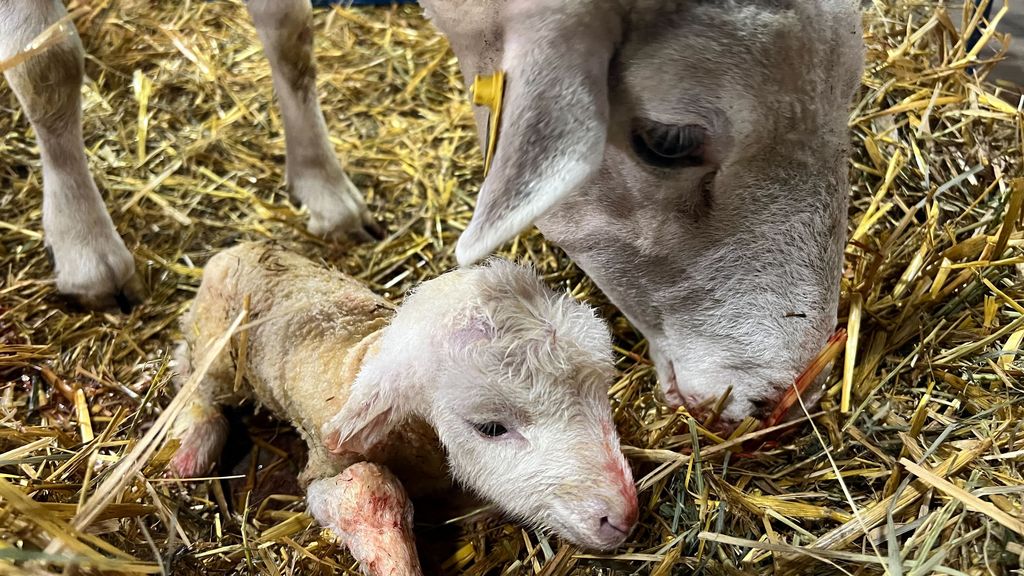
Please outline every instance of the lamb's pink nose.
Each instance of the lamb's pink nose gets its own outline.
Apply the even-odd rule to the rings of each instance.
[[[634,493],[633,499],[628,498],[608,507],[605,511],[605,515],[599,518],[598,533],[599,538],[606,549],[614,548],[622,544],[635,527],[638,516],[638,504]]]
[[[603,516],[600,520],[598,535],[605,549],[615,548],[623,543],[633,529],[635,523],[626,521],[625,517],[611,516]]]

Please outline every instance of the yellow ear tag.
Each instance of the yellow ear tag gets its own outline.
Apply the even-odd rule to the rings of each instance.
[[[485,145],[485,162],[484,171],[485,177],[489,171],[494,154],[500,122],[500,118],[504,86],[504,79],[505,75],[503,71],[499,71],[491,75],[483,76],[476,76],[472,89],[472,100],[475,105],[488,107],[490,111],[488,119],[488,126]]]

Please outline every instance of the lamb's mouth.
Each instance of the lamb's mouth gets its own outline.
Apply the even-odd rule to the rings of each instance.
[[[685,405],[684,399],[679,390],[677,378],[673,361],[670,360],[663,374],[659,371],[658,378],[664,378],[664,383],[660,386],[665,403],[671,408],[676,409]]]

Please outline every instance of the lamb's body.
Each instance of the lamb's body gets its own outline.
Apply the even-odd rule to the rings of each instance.
[[[208,262],[199,292],[183,323],[185,341],[179,352],[179,372],[185,377],[201,362],[242,311],[248,309],[248,322],[205,371],[187,410],[176,421],[170,435],[182,442],[170,465],[180,477],[206,474],[217,459],[228,432],[218,406],[252,401],[295,425],[309,444],[309,462],[303,474],[310,513],[341,536],[365,568],[375,574],[416,574],[408,496],[431,496],[432,501],[448,501],[455,483],[518,519],[548,528],[583,546],[607,550],[622,543],[637,520],[637,501],[631,473],[620,451],[607,397],[612,368],[608,330],[589,307],[548,289],[529,268],[498,260],[449,272],[422,284],[398,309],[351,278],[269,244],[245,244],[220,253]]]
[[[251,401],[272,411],[276,417],[293,423],[310,446],[309,463],[302,479],[308,481],[337,474],[354,460],[328,454],[320,431],[342,408],[349,398],[350,390],[367,355],[373,355],[382,329],[392,320],[396,307],[351,277],[269,244],[242,244],[213,257],[207,265],[197,297],[182,323],[185,340],[179,355],[180,375],[187,377],[191,362],[200,362],[213,342],[221,337],[249,300],[247,335],[233,339],[230,352],[219,354],[206,376],[190,411],[208,418],[184,419],[177,425],[183,448],[172,464],[184,477],[204,472],[215,460],[220,446],[206,454],[196,454],[210,434],[199,422],[219,419],[219,412],[210,410],[211,405],[235,405]],[[413,496],[448,488],[443,454],[430,427],[416,417],[392,431],[390,439],[366,456],[395,470]],[[239,386],[235,390],[236,373],[245,370]],[[244,353],[238,346],[243,339],[248,340]],[[187,431],[194,430],[195,440],[189,440]]]

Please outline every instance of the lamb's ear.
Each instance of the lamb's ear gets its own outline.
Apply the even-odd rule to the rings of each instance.
[[[491,168],[480,191],[471,222],[458,241],[456,256],[461,266],[474,264],[533,223],[535,219],[588,181],[598,171],[603,159],[608,123],[608,68],[620,31],[620,16],[609,1],[569,2],[562,0],[509,0],[500,16],[504,39],[501,65],[505,73],[505,89],[495,150]],[[487,75],[495,70],[479,70],[478,74]]]
[[[352,453],[365,454],[375,445],[384,439],[398,421],[402,419],[403,412],[399,404],[399,399],[386,387],[379,387],[366,395],[365,399],[350,398],[341,411],[325,424],[321,432],[325,446],[331,453],[338,454]],[[354,395],[359,393],[358,382],[353,387]]]

